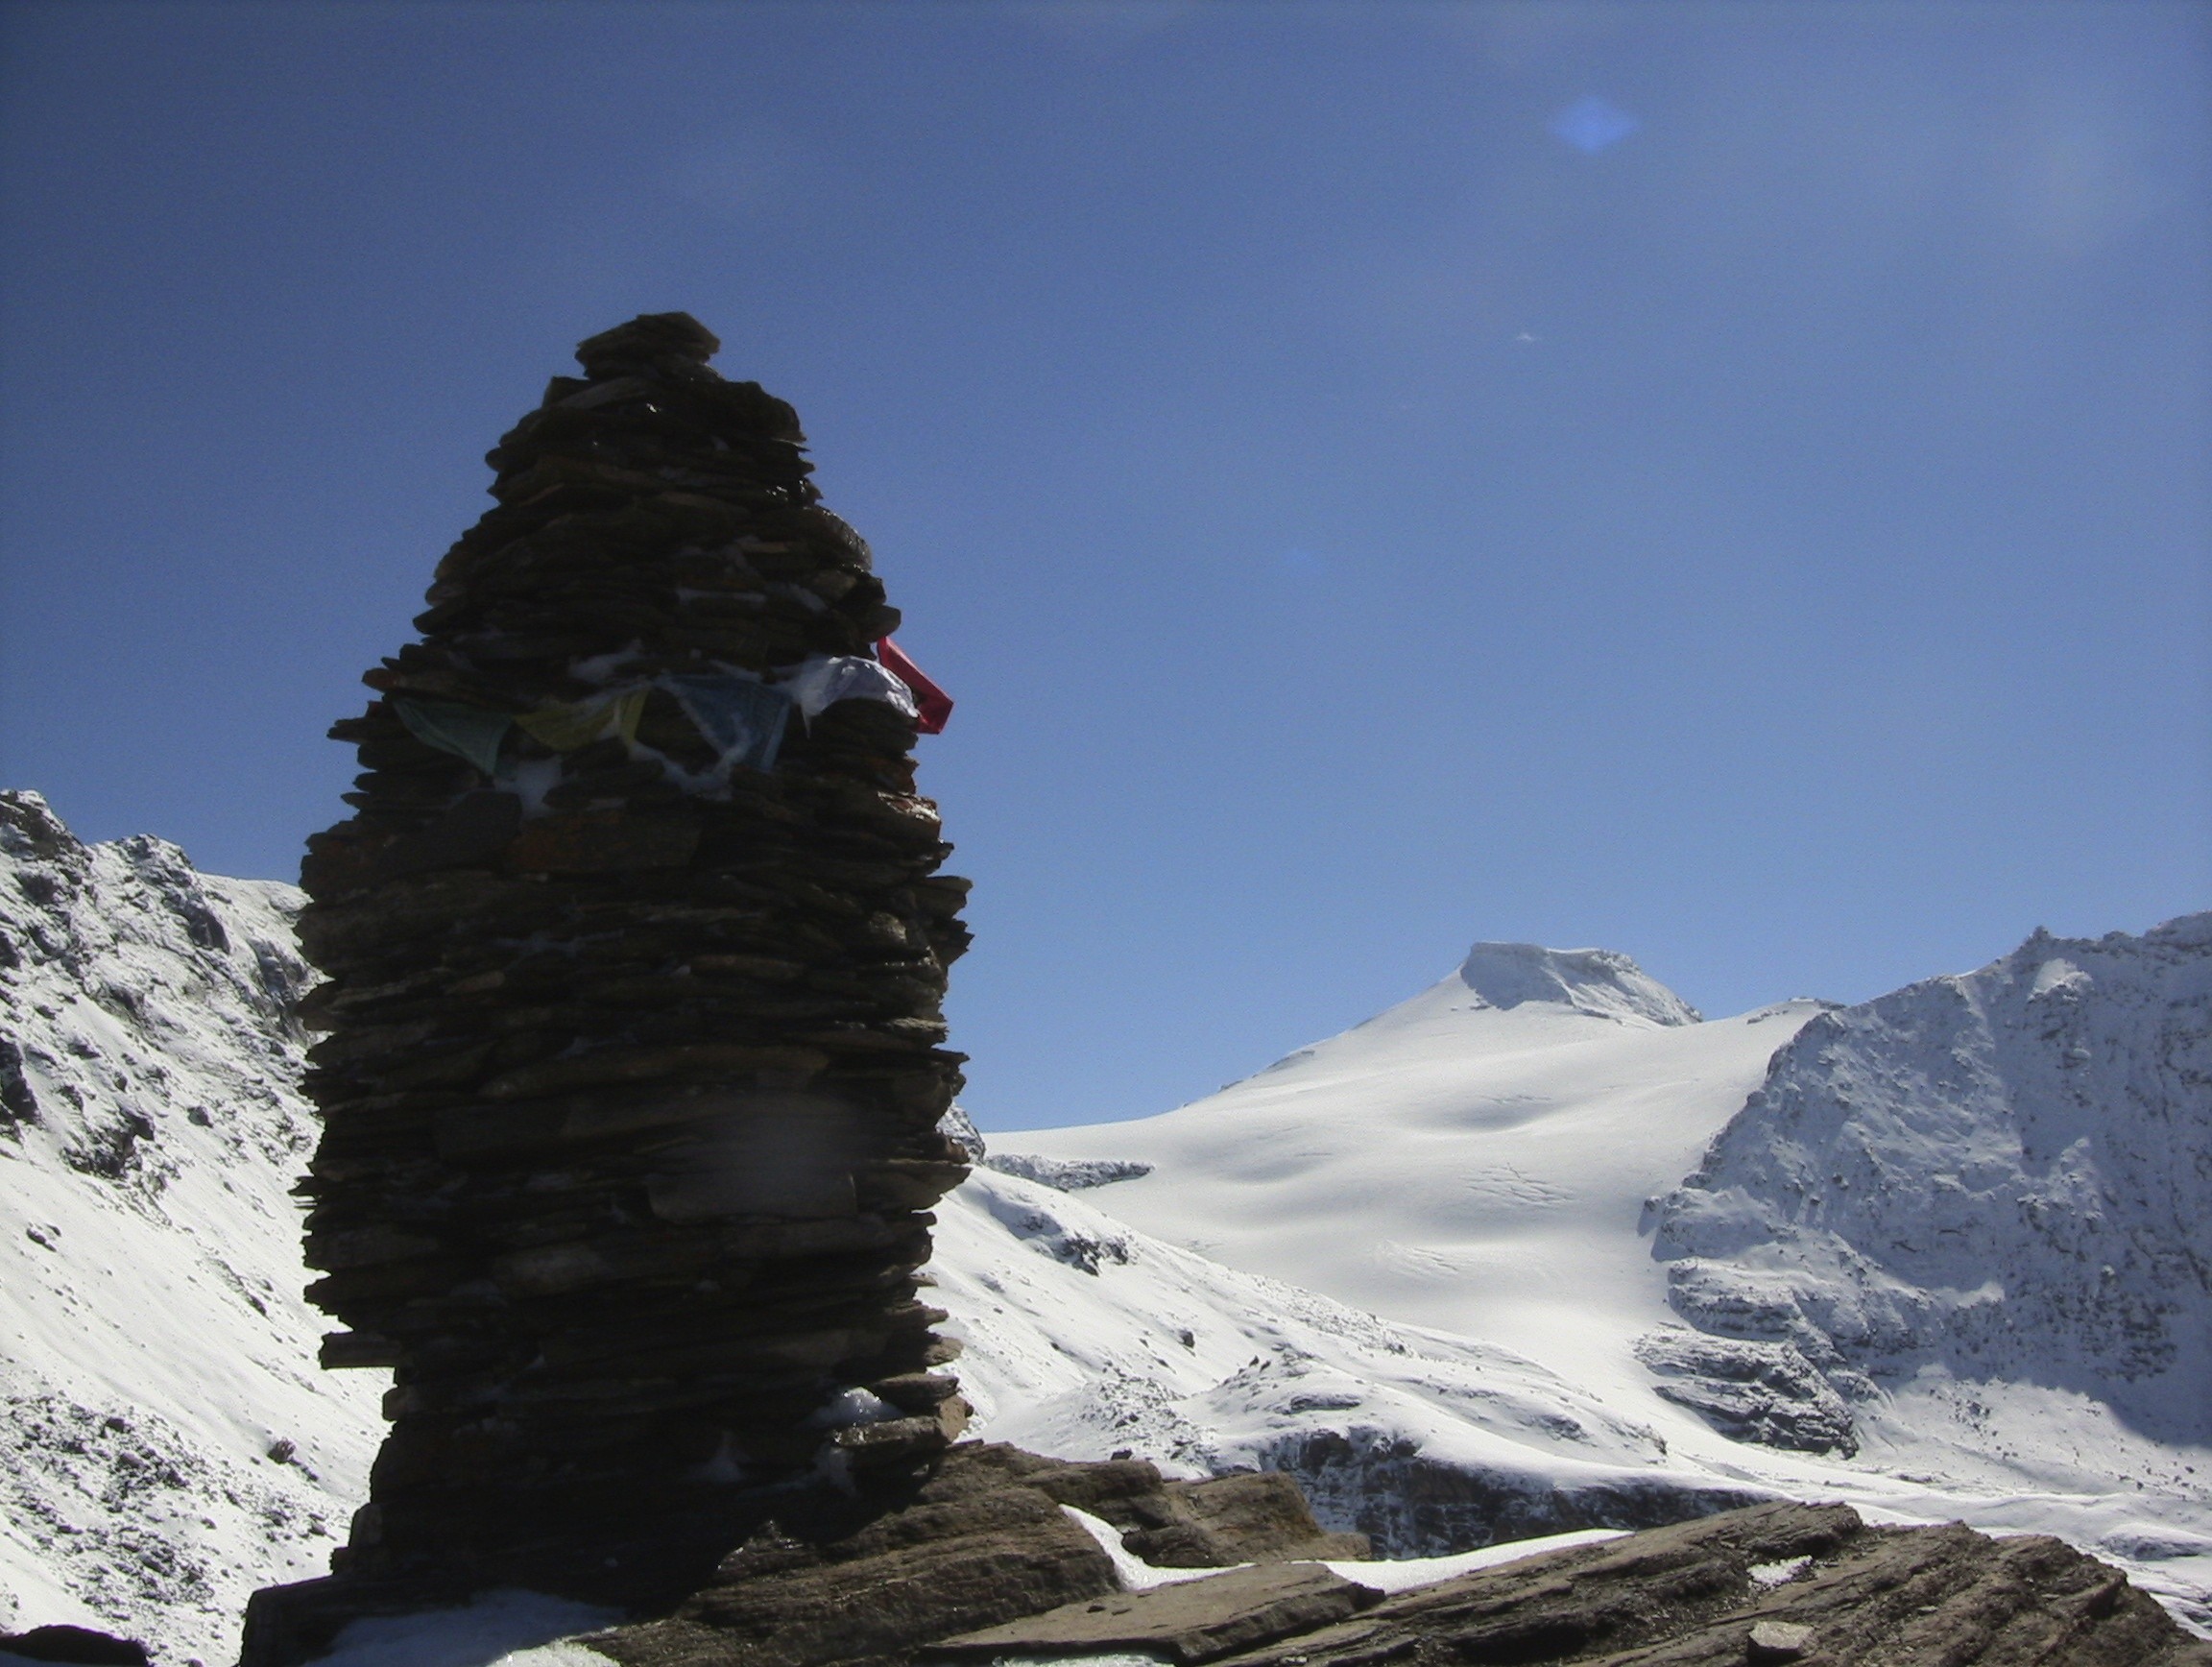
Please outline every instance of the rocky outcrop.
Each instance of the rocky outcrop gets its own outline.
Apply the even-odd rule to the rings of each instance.
[[[1281,1437],[1259,1449],[1260,1461],[1293,1477],[1323,1519],[1354,1527],[1388,1556],[1427,1557],[1588,1529],[1646,1529],[1749,1505],[1769,1495],[1678,1471],[1581,1468],[1562,1476],[1531,1468],[1492,1467],[1428,1454],[1414,1438],[1356,1426],[1347,1433],[1325,1429]]]
[[[927,1206],[966,1172],[964,1153],[938,1133],[963,1057],[943,1050],[945,967],[967,944],[935,808],[915,793],[911,744],[933,691],[883,640],[897,622],[860,538],[819,505],[791,407],[707,367],[716,340],[684,314],[643,317],[580,346],[584,378],[562,376],[491,454],[497,503],[443,559],[414,642],[364,677],[377,698],[331,733],[361,750],[354,816],[308,841],[301,944],[327,977],[304,1010],[324,1029],[304,1083],[325,1123],[306,1182],[311,1297],[347,1326],[325,1341],[325,1365],[391,1365],[390,1431],[339,1569],[360,1580],[455,1580],[626,1601],[716,1555],[759,1512],[746,1500],[827,1464],[837,1475],[899,1470],[944,1449],[965,1417],[915,1273],[929,1253]]]
[[[1384,1661],[1453,1667],[1473,1663],[1817,1663],[1824,1667],[2212,1667],[2212,1645],[2191,1639],[2116,1570],[2042,1535],[1994,1540],[1962,1528],[1877,1529],[1841,1505],[1766,1504],[1406,1586],[1400,1570],[1362,1562],[1363,1543],[1320,1533],[1288,1479],[1269,1474],[1169,1484],[1143,1462],[1061,1462],[997,1444],[954,1446],[926,1480],[846,1492],[822,1485],[789,1491],[778,1520],[763,1523],[667,1615],[580,1636],[570,1645],[626,1667],[877,1667],[1132,1655],[1189,1667],[1362,1667]],[[1131,1553],[1163,1546],[1162,1530],[1186,1530],[1182,1577],[1146,1573]],[[295,1636],[289,1654],[249,1652],[246,1667],[308,1659],[321,1646]]]
[[[159,1661],[228,1660],[247,1596],[258,1584],[318,1573],[359,1499],[379,1433],[374,1384],[312,1371],[320,1320],[302,1299],[297,1212],[287,1193],[315,1140],[315,1119],[295,1089],[305,1041],[292,1005],[311,978],[292,941],[301,896],[292,886],[201,874],[176,845],[149,836],[82,842],[36,793],[0,789],[0,1632],[70,1623],[142,1640]]]
[[[583,1636],[575,1643],[626,1667],[834,1667],[1134,1655],[1189,1667],[1362,1667],[1386,1661],[1446,1667],[1486,1663],[1817,1663],[1824,1667],[1985,1667],[2033,1661],[2047,1667],[2212,1667],[2212,1645],[2191,1639],[2117,1571],[2043,1535],[1993,1540],[1963,1528],[1871,1529],[1849,1507],[1769,1504],[1541,1555],[1396,1592],[1390,1567],[1343,1560],[1358,1548],[1320,1537],[1293,1489],[1275,1477],[1165,1486],[1147,1463],[1067,1464],[1003,1447],[958,1446],[901,1505],[860,1523],[763,1527],[668,1617]],[[1119,1530],[1124,1555],[1153,1517],[1206,1522],[1223,1573],[1165,1584],[1120,1577],[1107,1528],[1086,1529],[1077,1511]],[[794,1496],[793,1523],[813,1508]]]
[[[1731,1438],[1793,1450],[1852,1456],[1858,1445],[1850,1408],[1794,1345],[1706,1336],[1678,1328],[1662,1328],[1636,1340],[1636,1358],[1656,1375],[1658,1394],[1696,1412]]]
[[[27,1661],[75,1664],[79,1667],[148,1667],[149,1655],[143,1644],[91,1629],[63,1624],[37,1627],[21,1633],[0,1634],[0,1661],[11,1657]]]
[[[1151,1174],[1155,1166],[1142,1161],[1102,1159],[1062,1160],[1019,1153],[991,1153],[980,1160],[984,1166],[998,1172],[1063,1191],[1083,1191]]]
[[[589,1644],[627,1667],[696,1667],[741,1661],[766,1667],[792,1667],[906,1653],[926,1642],[1106,1599],[1119,1591],[1113,1558],[1062,1507],[1074,1507],[1121,1531],[1128,1549],[1148,1546],[1185,1566],[1220,1566],[1258,1558],[1365,1555],[1363,1538],[1323,1534],[1286,1478],[1233,1478],[1202,1483],[1164,1484],[1156,1467],[1144,1462],[1063,1463],[998,1444],[956,1446],[905,1503],[849,1533],[835,1532],[836,1500],[792,1498],[779,1525],[765,1528],[721,1562],[709,1582],[666,1619],[595,1635]],[[832,1521],[808,1534],[791,1526],[826,1513]]]
[[[1827,1667],[1958,1667],[2034,1662],[2056,1667],[2201,1667],[2212,1662],[2212,1645],[2191,1638],[2118,1572],[2044,1535],[1993,1540],[1963,1528],[1871,1529],[1844,1506],[1761,1506],[1481,1571],[1386,1600],[1357,1619],[1223,1657],[1244,1667],[1344,1667],[1388,1660],[1425,1667],[1479,1663],[1727,1664],[1796,1661]]]
[[[1849,1402],[1922,1379],[2008,1380],[2091,1397],[2158,1440],[2200,1443],[2212,1430],[2212,913],[2176,919],[2144,934],[2064,940],[2039,931],[2012,954],[1971,974],[1936,978],[1815,1019],[1774,1056],[1766,1082],[1714,1141],[1697,1172],[1655,1204],[1654,1254],[1666,1261],[1674,1310],[1705,1332],[1779,1347],[1824,1373],[1842,1397],[1797,1394],[1788,1415],[1718,1418],[1749,1437],[1803,1446]]]
[[[926,1659],[976,1661],[1123,1653],[1183,1664],[1208,1661],[1283,1639],[1299,1636],[1355,1614],[1379,1601],[1382,1593],[1313,1563],[1265,1563],[1232,1570],[1208,1580],[1065,1607],[1046,1613],[960,1635],[926,1650]]]
[[[1508,1010],[1532,1003],[1624,1023],[1672,1027],[1698,1024],[1701,1014],[1672,991],[1649,976],[1627,954],[1600,949],[1554,950],[1532,944],[1487,942],[1475,944],[1456,973],[1456,980],[1487,1006]]]

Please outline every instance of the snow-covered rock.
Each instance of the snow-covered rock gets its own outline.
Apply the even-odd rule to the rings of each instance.
[[[1968,975],[1934,978],[1815,1020],[1775,1057],[1767,1078],[1658,1212],[1656,1252],[1669,1259],[1673,1306],[1705,1330],[1791,1341],[1815,1360],[1895,1382],[1935,1365],[1956,1377],[2006,1377],[2104,1395],[2134,1421],[2169,1437],[2212,1439],[2212,914],[2199,914],[2134,935],[2066,941],[2038,932],[2008,956]]]
[[[1629,1023],[1675,1026],[1697,1024],[1702,1016],[1676,994],[1645,972],[1626,954],[1600,949],[1558,951],[1528,944],[1487,942],[1474,945],[1455,977],[1483,1005],[1508,1010],[1528,1003],[1563,1006],[1579,1013]]]
[[[950,1107],[938,1124],[939,1132],[960,1148],[971,1163],[981,1163],[986,1155],[986,1145],[982,1134],[963,1108],[956,1103]]]
[[[1100,1159],[1061,1160],[1022,1153],[993,1153],[980,1160],[985,1168],[1064,1191],[1083,1191],[1141,1177],[1151,1172],[1152,1165],[1133,1160]]]
[[[2030,1442],[2025,1407],[2098,1405],[2122,1428],[2154,1442],[2212,1443],[2212,914],[2197,914],[2136,935],[2072,941],[2038,932],[2012,954],[1972,974],[1934,978],[1813,1021],[1774,1059],[1766,1082],[1715,1140],[1699,1168],[1657,1206],[1654,1253],[1666,1259],[1675,1312],[1709,1333],[1790,1348],[1880,1414],[1897,1417],[1897,1397],[1980,1400],[1990,1444]]]
[[[0,792],[0,1385],[11,1435],[0,1446],[0,1630],[68,1621],[142,1638],[163,1662],[229,1660],[246,1595],[260,1584],[320,1573],[356,1503],[380,1433],[375,1374],[325,1375],[314,1365],[320,1325],[303,1301],[298,1214],[286,1193],[313,1142],[311,1116],[295,1092],[303,1040],[290,1010],[309,977],[292,942],[298,893],[283,885],[201,876],[175,846],[147,836],[89,847],[76,840],[35,793]]]

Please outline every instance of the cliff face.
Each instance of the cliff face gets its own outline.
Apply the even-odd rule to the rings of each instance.
[[[246,1594],[260,1582],[319,1569],[359,1498],[376,1439],[375,1383],[332,1379],[312,1367],[319,1322],[301,1297],[297,1206],[286,1192],[313,1144],[313,1118],[295,1091],[304,1040],[291,1007],[311,978],[291,940],[301,895],[289,886],[200,875],[177,847],[148,836],[85,846],[33,793],[0,792],[0,1384],[10,1435],[0,1445],[0,1630],[63,1621],[144,1637],[171,1658],[228,1659]]]
[[[942,1450],[964,1417],[914,1275],[928,1254],[926,1206],[967,1172],[937,1125],[961,1079],[940,1013],[947,965],[967,944],[934,807],[915,794],[911,745],[935,693],[883,639],[897,623],[860,538],[819,505],[791,407],[706,367],[715,340],[684,315],[652,315],[582,344],[583,378],[562,377],[492,454],[498,503],[441,562],[417,640],[365,676],[378,698],[332,732],[361,749],[355,816],[309,841],[301,943],[328,977],[307,1010],[331,1034],[312,1051],[305,1087],[325,1120],[307,1183],[312,1299],[350,1328],[325,1343],[325,1365],[396,1367],[389,1435],[342,1568],[627,1596],[637,1580],[672,1580],[680,1544],[710,1557],[755,1491],[824,1465],[892,1471]]]
[[[1766,1082],[1714,1142],[1698,1171],[1659,1203],[1655,1241],[1677,1313],[1707,1332],[1789,1346],[1849,1394],[1931,1378],[2024,1384],[2101,1399],[2139,1433],[2169,1443],[2212,1441],[2212,917],[2196,914],[2146,932],[2075,941],[2037,933],[2011,954],[1969,975],[1935,978],[1814,1020],[1774,1058]]]

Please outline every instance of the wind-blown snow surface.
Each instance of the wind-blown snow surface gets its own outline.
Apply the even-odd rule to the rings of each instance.
[[[1645,1201],[1677,1183],[1764,1076],[1769,1056],[1821,1007],[1804,1000],[1709,1024],[1620,954],[1480,944],[1455,974],[1400,1006],[1190,1106],[1146,1120],[991,1136],[994,1153],[1148,1163],[1152,1172],[1087,1195],[1102,1209],[1137,1227],[1231,1265],[1307,1287],[1403,1321],[1453,1331],[1538,1359],[1573,1383],[1646,1380],[1630,1350],[1634,1336],[1667,1318],[1666,1276],[1637,1230]]]
[[[293,946],[291,887],[199,876],[177,848],[151,837],[84,847],[31,793],[0,793],[0,1385],[10,1426],[0,1448],[0,1625],[74,1622],[143,1638],[168,1662],[231,1660],[246,1595],[260,1583],[322,1573],[358,1498],[380,1433],[378,1374],[323,1374],[314,1363],[321,1325],[304,1304],[298,1214],[285,1191],[312,1147],[312,1123],[295,1090],[302,1040],[288,1011],[308,976]]]
[[[1193,1105],[1147,1121],[994,1135],[993,1148],[1063,1162],[1112,1159],[1154,1166],[1079,1201],[1137,1228],[1249,1272],[1293,1281],[1402,1324],[1433,1327],[1520,1356],[1521,1383],[1559,1382],[1609,1415],[1587,1429],[1646,1429],[1667,1445],[1651,1469],[1741,1488],[1849,1499],[1876,1517],[2051,1532],[2121,1561],[2186,1616],[2212,1621],[2212,1450],[2173,1403],[2203,1393],[2203,1210],[2148,1189],[2146,1175],[2203,1162],[2205,931],[2185,921],[2138,940],[2115,935],[2095,946],[2040,941],[1957,984],[1989,1006],[2000,985],[2025,1018],[2000,1025],[2010,1046],[2056,1049],[2081,1092],[2029,1120],[2044,1187],[2013,1191],[1978,1166],[2004,1141],[1995,1091],[1961,1117],[1913,1066],[1954,1051],[1896,1018],[1925,993],[1829,1013],[1806,1001],[1706,1024],[1620,956],[1490,945],[1423,996]],[[1817,1059],[1829,1036],[1861,1036],[1855,1070],[1894,1089],[1883,1114],[1911,1122],[1920,1146],[1889,1154],[1927,1196],[1974,1176],[1976,1204],[1917,1221],[1956,1230],[1950,1269],[1988,1265],[1965,1285],[1939,1285],[1941,1313],[1994,1279],[2021,1292],[2078,1293],[2080,1240],[2131,1245],[2137,1309],[2086,1314],[2056,1357],[2080,1363],[2063,1381],[2032,1363],[2032,1339],[1983,1378],[1952,1375],[1948,1355],[1890,1357],[1920,1375],[1883,1382],[1838,1355],[1809,1360],[1785,1327],[1742,1341],[1687,1329],[1669,1306],[1670,1273],[1692,1241],[1652,1242],[1655,1222],[1702,1220],[1678,1190],[1725,1128],[1696,1185],[1724,1199],[1725,1239],[1700,1239],[1688,1288],[1789,1290],[1805,1313],[1831,1317],[1901,1293],[1898,1271],[1863,1245],[1856,1263],[1816,1236],[1774,1237],[1795,1195],[1753,1162],[1776,1096],[1767,1061],[1802,1034],[1787,1059]],[[1338,1430],[1404,1456],[1435,1438],[1382,1398],[1335,1410]],[[1061,1350],[1096,1330],[1076,1271],[1029,1311]],[[2083,1190],[2120,1177],[2116,1147],[2157,1152],[2102,1205]],[[2144,1303],[2164,1303],[2172,1355],[2145,1355]],[[948,1305],[962,1323],[980,1323],[973,1293],[948,1279]],[[2137,1386],[2106,1369],[2152,1357],[2173,1362]],[[1783,1447],[1727,1439],[1728,1428],[1759,1430]],[[2073,1019],[2039,1017],[2060,986]],[[1913,1220],[1910,1187],[1885,1228]],[[1701,1323],[1719,1324],[1719,1311],[1685,1306]]]

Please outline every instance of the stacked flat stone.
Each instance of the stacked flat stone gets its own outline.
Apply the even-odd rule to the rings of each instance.
[[[685,314],[647,315],[580,345],[584,378],[562,376],[491,454],[497,503],[442,560],[415,641],[364,677],[380,697],[330,733],[360,747],[355,816],[309,840],[301,944],[329,979],[309,998],[309,1022],[326,1029],[306,1082],[325,1125],[306,1181],[311,1298],[350,1329],[325,1340],[325,1365],[396,1367],[371,1500],[335,1564],[353,1578],[432,1572],[462,1582],[620,1589],[622,1566],[686,1535],[705,1547],[759,1514],[747,1501],[797,1477],[892,1475],[944,1449],[966,1415],[916,1273],[929,1254],[930,1205],[965,1173],[964,1154],[936,1130],[962,1079],[940,1015],[948,964],[967,947],[935,808],[913,790],[914,712],[871,651],[898,621],[853,529],[820,507],[792,407],[707,367],[719,343]]]

